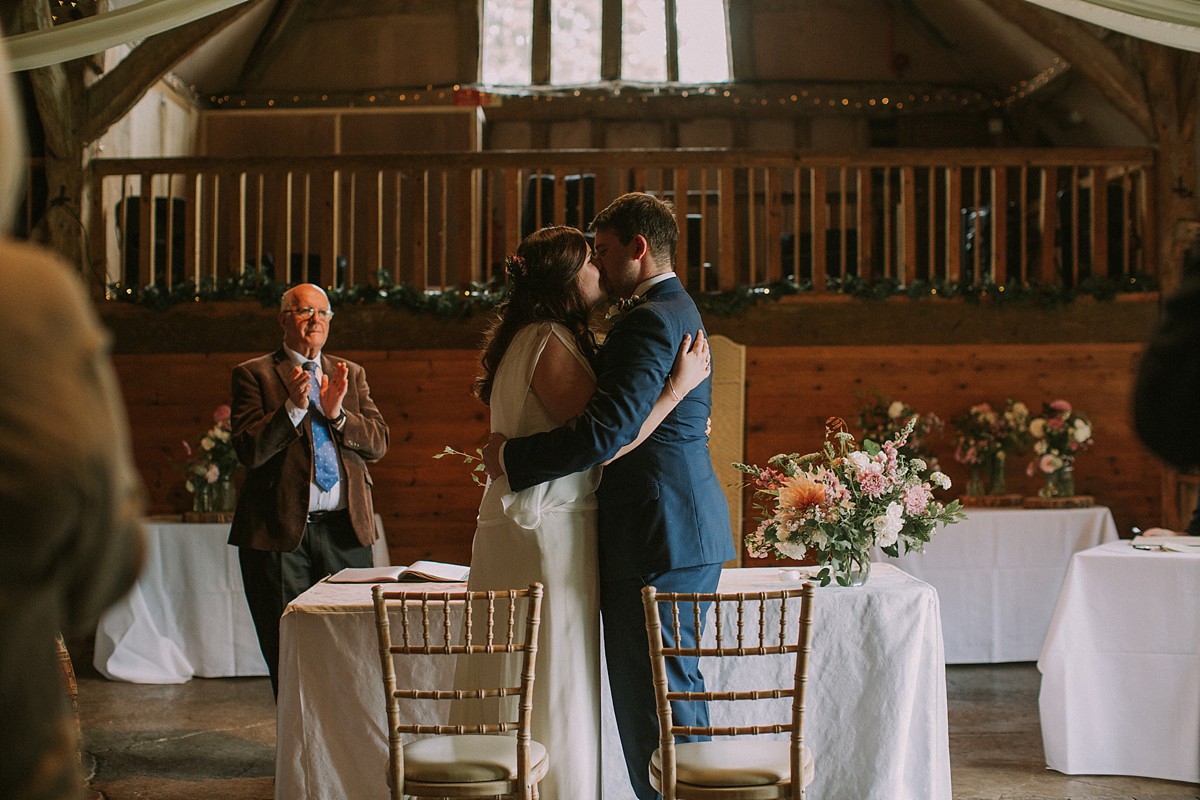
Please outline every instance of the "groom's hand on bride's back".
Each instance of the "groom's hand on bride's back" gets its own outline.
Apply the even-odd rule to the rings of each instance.
[[[495,480],[504,475],[504,471],[500,456],[501,447],[508,439],[502,434],[493,432],[483,450],[483,459],[486,470],[491,479]]]

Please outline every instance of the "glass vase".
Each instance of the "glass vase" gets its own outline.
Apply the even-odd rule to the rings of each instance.
[[[195,484],[192,500],[192,510],[197,513],[207,513],[212,511],[212,504],[213,496],[212,485],[204,481],[200,481]]]
[[[978,497],[983,495],[982,466],[978,464],[974,464],[970,466],[969,478],[966,489],[967,496],[972,497]]]
[[[1073,472],[1073,466],[1064,466],[1052,472],[1044,473],[1045,483],[1039,491],[1039,496],[1046,498],[1071,497],[1075,495],[1075,490]]]
[[[830,569],[832,582],[837,585],[842,586],[858,587],[864,585],[869,578],[871,567],[871,549],[854,550],[837,553],[832,556],[830,563],[824,565]]]
[[[992,458],[990,466],[989,494],[997,496],[1006,494],[1006,459],[1004,453],[1001,452]]]
[[[1065,466],[1055,473],[1058,490],[1058,496],[1063,497],[1071,497],[1075,496],[1075,488],[1073,471],[1073,467],[1069,466]]]
[[[223,478],[214,484],[210,484],[211,492],[211,510],[217,512],[232,512],[236,509],[237,499],[237,490],[232,478]]]

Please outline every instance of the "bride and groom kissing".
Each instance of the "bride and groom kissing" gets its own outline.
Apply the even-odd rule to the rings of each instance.
[[[508,262],[509,294],[486,341],[474,393],[490,407],[492,437],[483,454],[491,479],[481,502],[471,564],[470,589],[507,588],[540,580],[546,588],[534,705],[533,736],[549,749],[550,770],[540,786],[546,800],[587,800],[601,797],[600,628],[616,721],[630,781],[639,800],[658,797],[648,780],[649,763],[659,737],[641,594],[647,584],[661,591],[714,592],[723,563],[734,556],[727,504],[710,462],[706,429],[711,407],[710,355],[699,312],[673,271],[678,228],[671,205],[645,193],[619,196],[593,220],[594,251],[577,229],[549,227],[528,235]],[[590,312],[607,296],[640,300],[616,320],[600,347],[589,325]],[[703,688],[698,659],[672,659],[668,678],[675,691]],[[707,706],[684,702],[674,709],[677,724],[707,725]],[[702,631],[682,629],[682,644],[698,639]]]

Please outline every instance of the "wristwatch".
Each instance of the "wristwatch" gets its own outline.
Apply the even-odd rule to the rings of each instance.
[[[340,425],[346,418],[346,413],[343,408],[339,414],[335,417],[329,420],[330,424],[336,427]]]

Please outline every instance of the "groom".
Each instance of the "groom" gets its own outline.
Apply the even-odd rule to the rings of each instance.
[[[598,493],[600,594],[606,658],[615,714],[630,779],[639,800],[653,800],[658,796],[649,782],[648,770],[659,736],[641,593],[646,584],[666,592],[715,592],[723,562],[734,557],[728,507],[710,461],[705,430],[711,407],[711,376],[686,396],[643,445],[605,467]],[[671,205],[647,194],[631,192],[616,199],[591,223],[595,233],[594,256],[604,288],[612,295],[634,301],[612,327],[598,358],[597,389],[584,413],[556,430],[505,441],[495,434],[484,455],[493,478],[506,473],[513,492],[605,462],[635,437],[664,386],[684,335],[703,328],[698,310],[673,271],[678,230]],[[704,689],[698,659],[674,659],[667,665],[672,690],[695,691]],[[676,724],[707,725],[709,711],[703,703],[677,703],[673,709]],[[690,626],[679,634],[685,647],[701,634]]]

